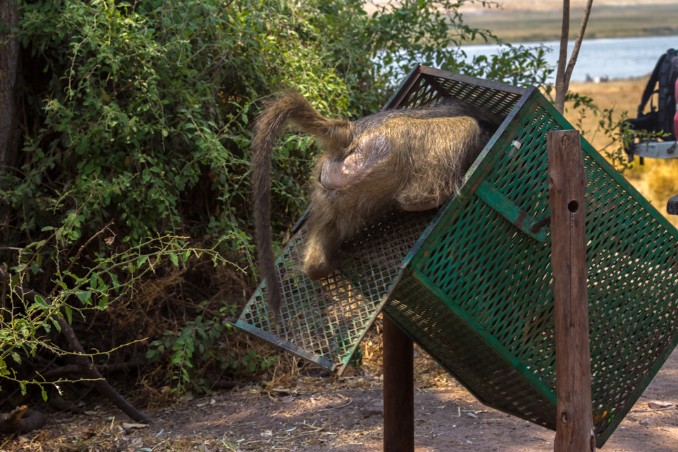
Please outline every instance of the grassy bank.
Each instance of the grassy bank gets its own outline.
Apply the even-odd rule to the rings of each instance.
[[[651,159],[645,159],[644,165],[640,165],[636,158],[631,169],[625,172],[624,176],[663,214],[678,228],[678,216],[667,215],[666,206],[669,197],[678,194],[678,159],[667,160]],[[629,116],[634,116],[647,79],[640,80],[627,80],[596,84],[590,83],[572,84],[570,90],[590,97],[602,108],[614,108],[618,119],[625,110]],[[581,131],[589,142],[598,150],[611,143],[600,133],[595,133],[599,118],[589,115],[583,118],[581,125]],[[569,111],[565,116],[574,124],[579,116],[577,112]]]
[[[586,33],[587,38],[669,35],[678,35],[678,2],[674,4],[611,6],[596,6],[595,1]],[[469,25],[473,27],[488,29],[507,42],[537,42],[559,39],[562,18],[560,10],[546,10],[488,9],[468,13],[464,16]],[[573,8],[571,21],[572,39],[576,36],[582,16],[582,8]]]

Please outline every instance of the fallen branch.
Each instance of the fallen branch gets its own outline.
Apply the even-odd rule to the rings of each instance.
[[[81,375],[81,366],[78,364],[65,364],[40,373],[45,379],[57,379],[66,376],[77,376]],[[96,369],[103,374],[104,373],[108,373],[122,371],[126,371],[135,367],[141,364],[141,359],[114,364],[97,364]]]
[[[59,316],[57,320],[62,333],[66,339],[72,351],[75,352],[74,358],[84,377],[92,380],[91,382],[98,391],[109,399],[120,409],[134,420],[138,422],[151,423],[150,419],[132,405],[111,386],[88,357],[73,329],[63,316]],[[32,290],[22,290],[23,296],[33,298],[40,295]],[[4,273],[0,267],[0,274]],[[41,297],[45,300],[49,300],[49,298]]]
[[[151,423],[150,419],[132,405],[113,388],[107,381],[92,362],[87,358],[84,350],[74,331],[68,322],[63,317],[59,317],[58,322],[65,337],[72,350],[76,352],[75,359],[77,364],[81,369],[85,376],[92,379],[93,384],[97,390],[108,398],[120,409],[136,421],[146,423]]]

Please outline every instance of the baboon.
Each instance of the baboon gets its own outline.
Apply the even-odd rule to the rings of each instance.
[[[252,152],[255,228],[260,268],[267,285],[269,304],[277,319],[279,313],[281,292],[273,256],[270,227],[270,186],[272,149],[289,124],[293,129],[318,137],[323,152],[316,164],[312,180],[313,184],[306,223],[308,232],[302,270],[312,279],[321,279],[339,266],[339,250],[342,242],[354,235],[376,217],[393,207],[408,211],[421,211],[440,207],[459,187],[465,173],[500,122],[494,115],[458,100],[443,100],[433,105],[416,108],[384,111],[353,121],[326,118],[318,113],[299,92],[289,91],[281,94],[267,104],[257,118],[253,131]]]

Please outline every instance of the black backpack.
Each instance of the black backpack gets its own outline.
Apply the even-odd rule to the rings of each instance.
[[[675,87],[676,79],[678,79],[678,52],[674,49],[670,49],[660,57],[644,90],[638,109],[638,117],[643,116],[643,112],[649,100],[654,93],[658,93],[658,103],[655,127],[651,130],[671,133],[670,139],[676,139],[676,132],[673,128],[673,120],[676,110]]]
[[[625,121],[634,130],[642,130],[650,132],[664,132],[670,134],[663,140],[677,140],[678,130],[674,130],[674,117],[676,110],[675,85],[678,74],[678,51],[669,48],[659,59],[649,79],[642,95],[638,109],[637,118]],[[657,108],[651,103],[649,112],[644,113],[647,104],[656,92],[657,96]],[[627,149],[629,159],[633,159],[632,149]]]

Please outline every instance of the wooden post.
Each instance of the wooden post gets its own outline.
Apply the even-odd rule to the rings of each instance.
[[[555,452],[576,451],[595,451],[595,437],[593,431],[587,288],[585,230],[585,175],[579,133],[573,130],[549,132],[547,136],[550,187],[549,191],[551,215],[552,260],[555,306],[557,422],[556,436],[554,446]]]
[[[413,342],[401,329],[385,315],[383,315],[383,374],[384,420],[384,452],[414,452],[414,387],[413,364]]]

